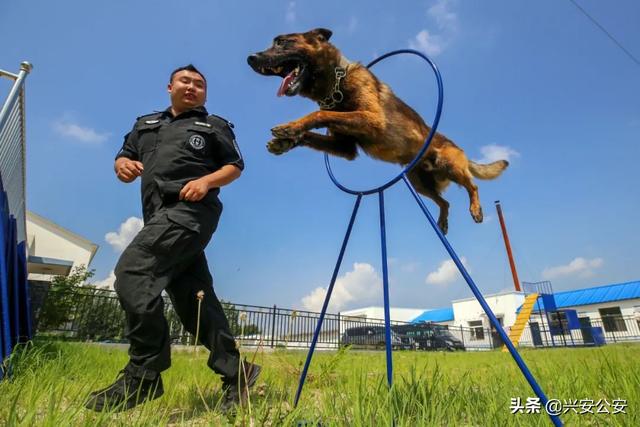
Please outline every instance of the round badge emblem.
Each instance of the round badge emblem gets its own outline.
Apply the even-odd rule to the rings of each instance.
[[[203,137],[199,135],[194,135],[189,138],[189,143],[194,149],[199,150],[203,149],[205,145],[205,141]]]

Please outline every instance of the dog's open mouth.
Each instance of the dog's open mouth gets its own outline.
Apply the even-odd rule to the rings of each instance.
[[[306,67],[303,62],[296,60],[286,60],[274,66],[263,66],[259,67],[260,73],[264,75],[277,75],[283,78],[277,92],[277,96],[296,96],[302,87],[302,83],[306,73]]]

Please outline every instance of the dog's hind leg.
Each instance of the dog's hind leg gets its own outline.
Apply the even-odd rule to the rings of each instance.
[[[461,173],[455,175],[451,177],[453,181],[462,186],[466,189],[469,195],[470,203],[470,213],[472,217],[476,223],[481,223],[483,220],[483,214],[482,209],[479,198],[478,188],[473,181],[471,176],[466,174]]]
[[[408,177],[411,183],[417,192],[433,200],[438,206],[440,210],[438,220],[438,225],[444,235],[448,233],[448,217],[449,203],[440,195],[439,186],[433,174],[423,170],[418,165],[409,172]]]
[[[441,170],[445,172],[448,179],[460,185],[466,189],[468,193],[470,202],[470,214],[476,223],[481,223],[484,219],[479,197],[478,188],[473,181],[473,176],[469,168],[469,161],[463,151],[457,147],[453,146],[443,147],[439,154],[438,162]]]

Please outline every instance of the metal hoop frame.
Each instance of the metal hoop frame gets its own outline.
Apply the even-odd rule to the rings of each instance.
[[[367,67],[369,68],[388,57],[405,53],[419,56],[428,62],[435,74],[438,85],[438,98],[437,109],[432,128],[422,148],[413,160],[404,168],[402,172],[381,186],[366,190],[353,190],[341,184],[334,175],[331,168],[328,154],[325,154],[325,163],[327,171],[332,181],[341,191],[357,196],[347,229],[326,295],[320,315],[300,378],[294,402],[294,407],[298,404],[310,364],[339,271],[361,201],[363,196],[378,193],[379,203],[383,281],[383,294],[384,300],[387,377],[389,387],[391,387],[393,377],[389,293],[384,202],[384,191],[402,179],[454,262],[488,317],[492,325],[496,330],[516,363],[533,390],[540,399],[555,427],[564,425],[559,417],[546,409],[549,401],[497,319],[456,253],[438,226],[435,220],[409,180],[407,175],[422,157],[426,151],[435,133],[441,115],[443,96],[443,88],[441,76],[436,66],[427,56],[415,50],[403,49],[390,52],[372,61]]]
[[[325,153],[325,165],[329,176],[334,184],[341,190],[347,193],[355,195],[367,195],[383,191],[396,183],[414,167],[422,157],[428,148],[439,124],[442,109],[443,99],[443,85],[441,76],[435,64],[426,56],[418,51],[410,49],[402,49],[390,52],[377,58],[368,64],[366,68],[370,68],[379,62],[389,57],[401,54],[411,54],[419,56],[429,64],[435,75],[438,87],[438,95],[437,108],[432,127],[421,149],[410,163],[396,176],[384,184],[380,186],[366,190],[353,190],[340,183],[333,173],[329,159],[329,155]]]

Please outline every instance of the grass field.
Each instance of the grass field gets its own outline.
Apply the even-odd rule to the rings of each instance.
[[[173,367],[164,373],[165,396],[125,413],[96,413],[83,409],[83,401],[88,393],[111,382],[127,360],[126,350],[87,344],[58,342],[38,342],[16,352],[13,360],[14,372],[12,380],[0,382],[0,425],[91,426],[226,425],[319,426],[391,426],[394,419],[397,426],[459,426],[552,425],[542,407],[541,414],[511,413],[511,398],[536,397],[507,352],[394,352],[394,386],[390,393],[387,387],[384,352],[316,352],[298,408],[292,406],[300,370],[306,353],[282,350],[257,352],[256,361],[264,366],[263,372],[251,394],[250,404],[232,416],[223,415],[217,408],[221,393],[218,379],[206,366],[207,350],[173,352]],[[548,397],[566,401],[588,399],[627,400],[626,414],[578,414],[571,410],[560,418],[568,425],[613,425],[640,426],[640,344],[619,344],[596,348],[522,350],[521,354]],[[254,350],[242,349],[250,359]],[[613,413],[614,407],[604,406]]]

